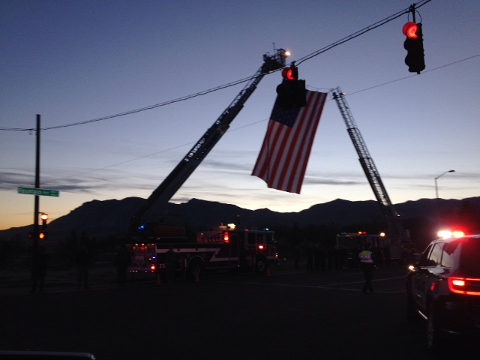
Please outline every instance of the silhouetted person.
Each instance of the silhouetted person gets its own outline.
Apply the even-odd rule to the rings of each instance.
[[[85,289],[89,288],[88,284],[89,274],[90,258],[90,254],[86,246],[84,246],[77,254],[76,260],[78,268],[77,288],[80,289],[83,281]]]
[[[376,261],[374,253],[371,250],[372,246],[368,243],[366,243],[363,251],[359,253],[360,265],[362,269],[364,274],[365,282],[362,290],[365,294],[370,293],[374,291],[372,284],[372,280]]]
[[[307,271],[313,271],[314,269],[314,251],[312,242],[309,241],[306,248],[307,262]]]
[[[170,247],[165,256],[166,256],[167,276],[167,282],[173,282],[175,277],[175,273],[176,267],[177,258],[175,252],[174,252],[172,247]]]
[[[130,252],[126,249],[125,245],[122,245],[117,253],[115,261],[115,263],[117,270],[117,275],[118,285],[121,286],[125,286],[127,278],[128,267],[131,263],[131,257]]]
[[[328,247],[326,252],[327,262],[327,266],[328,270],[332,270],[333,268],[334,255],[333,252],[333,247],[329,246],[331,247]]]
[[[385,264],[388,268],[390,265],[391,258],[390,247],[387,245],[384,250],[384,254]]]
[[[314,246],[314,269],[318,271],[319,269],[320,271],[320,245],[319,243],[315,243]]]
[[[338,250],[338,262],[341,270],[342,269],[345,267],[345,263],[349,262],[348,261],[348,252],[346,248],[342,247],[339,249]],[[348,263],[347,266],[348,268]]]
[[[352,251],[352,267],[358,267],[360,263],[359,255],[359,251],[358,247],[354,247]]]
[[[33,253],[32,276],[32,281],[31,293],[36,292],[37,286],[38,284],[39,288],[39,292],[43,292],[44,288],[44,283],[47,267],[48,260],[48,256],[45,252],[44,247],[40,247]]]
[[[294,249],[294,267],[295,269],[299,269],[300,255],[300,246],[297,244]]]
[[[376,258],[376,265],[379,266],[383,266],[384,264],[384,253],[382,249],[378,247],[376,247],[373,251]]]
[[[320,249],[319,247],[319,252],[320,266],[321,270],[326,270],[326,254],[325,249],[323,245],[321,245]]]

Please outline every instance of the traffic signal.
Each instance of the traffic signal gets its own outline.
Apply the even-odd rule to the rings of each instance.
[[[306,106],[306,93],[305,80],[298,80],[298,68],[292,64],[291,66],[282,70],[282,74],[283,80],[281,84],[277,86],[276,90],[278,95],[278,105],[282,108],[286,110],[303,107]]]
[[[407,22],[403,27],[403,32],[406,37],[404,44],[404,48],[408,51],[405,61],[409,68],[409,72],[417,72],[419,75],[425,68],[422,25],[421,23]]]
[[[40,217],[42,221],[42,229],[46,229],[47,227],[48,214],[44,213],[43,214],[42,212]]]

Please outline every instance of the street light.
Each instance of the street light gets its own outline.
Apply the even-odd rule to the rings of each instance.
[[[436,196],[437,200],[439,198],[438,193],[437,179],[438,179],[442,176],[447,173],[451,173],[456,171],[454,170],[448,170],[450,171],[446,171],[437,177],[435,179],[435,184]]]

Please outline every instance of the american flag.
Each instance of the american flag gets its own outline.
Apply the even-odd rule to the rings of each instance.
[[[286,111],[282,109],[275,103],[264,140],[252,174],[264,180],[270,188],[300,194],[302,184],[315,134],[326,99],[327,93],[307,91],[307,103],[306,107]]]

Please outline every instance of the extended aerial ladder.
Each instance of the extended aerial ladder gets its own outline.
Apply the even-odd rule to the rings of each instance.
[[[265,54],[263,57],[264,63],[250,79],[246,85],[235,98],[232,102],[192,148],[174,169],[154,191],[150,196],[131,218],[130,231],[135,231],[141,223],[141,218],[154,203],[160,203],[159,207],[165,210],[169,201],[194,171],[227,131],[231,123],[242,109],[245,103],[255,90],[257,86],[264,76],[268,73],[279,69],[285,67],[286,57],[288,57],[288,52],[283,49],[277,49],[274,55]]]
[[[368,181],[373,191],[379,205],[382,213],[388,222],[390,238],[401,243],[409,242],[404,229],[399,219],[399,215],[394,208],[378,171],[364,141],[345,99],[345,94],[337,87],[331,91],[340,111],[346,125],[349,135],[358,154],[360,163],[364,171]]]

